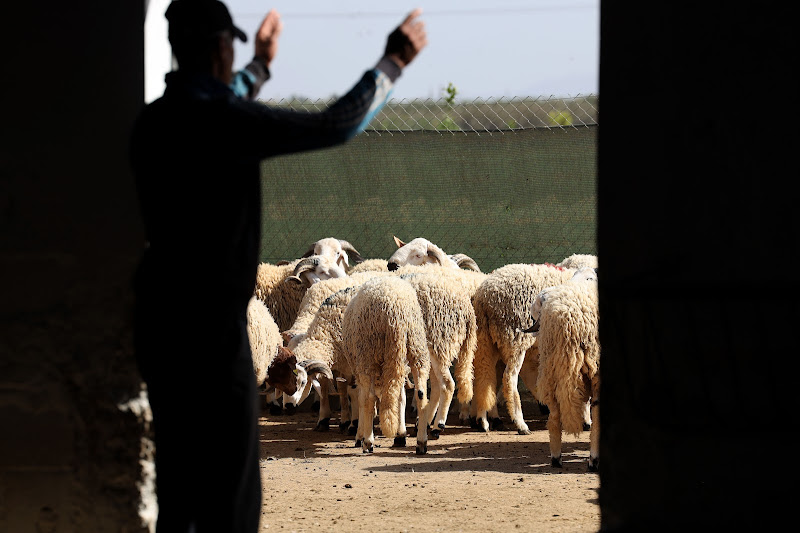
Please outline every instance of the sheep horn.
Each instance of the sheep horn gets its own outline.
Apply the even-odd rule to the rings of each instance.
[[[464,254],[456,254],[452,256],[453,259],[459,267],[466,268],[477,272],[481,272],[480,268],[474,260],[468,256]]]
[[[334,377],[330,368],[327,364],[322,361],[316,360],[307,360],[297,363],[304,368],[309,375],[316,373],[320,373],[330,380],[334,380]]]
[[[365,261],[362,257],[352,244],[347,241],[339,239],[339,243],[344,251],[348,252],[353,259],[354,263],[359,263]]]
[[[398,238],[395,236],[393,236],[395,242],[398,248],[405,246],[406,243],[402,241]]]
[[[287,277],[287,280],[306,285],[307,287],[310,286],[307,281],[299,276],[305,272],[315,270],[319,263],[319,258],[315,257],[309,257],[298,262],[294,269],[293,274]]]
[[[449,259],[443,251],[443,250],[432,244],[428,245],[427,256],[434,259],[441,265],[446,265],[449,261]]]
[[[533,325],[528,328],[524,329],[519,330],[525,333],[538,333],[540,325],[538,320],[534,321]]]

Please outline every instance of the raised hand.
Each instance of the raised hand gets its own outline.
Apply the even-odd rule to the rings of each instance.
[[[418,19],[422,12],[421,8],[417,8],[412,11],[400,25],[389,35],[385,51],[385,55],[390,57],[402,68],[409,64],[416,56],[428,43],[423,21]]]

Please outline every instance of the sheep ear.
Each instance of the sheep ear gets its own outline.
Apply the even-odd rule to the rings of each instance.
[[[345,261],[347,261],[348,253],[353,259],[356,264],[365,261],[362,257],[352,244],[347,241],[339,239],[339,242],[342,248],[345,253]]]
[[[395,236],[393,236],[395,242],[398,248],[399,248],[406,245],[406,243],[402,241],[398,238]]]

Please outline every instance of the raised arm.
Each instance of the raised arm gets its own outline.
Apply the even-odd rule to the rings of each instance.
[[[421,10],[415,8],[389,36],[382,56],[373,69],[368,70],[350,91],[326,109],[318,112],[303,112],[257,104],[241,102],[250,117],[245,134],[248,153],[257,153],[259,157],[295,152],[335,145],[344,142],[364,130],[376,113],[383,107],[403,69],[412,61],[428,43],[424,23],[420,20]]]
[[[231,88],[237,96],[250,100],[254,99],[263,85],[270,77],[269,67],[277,53],[278,47],[278,42],[283,26],[279,13],[273,9],[264,17],[255,37],[254,56],[250,63],[243,69],[234,74]]]

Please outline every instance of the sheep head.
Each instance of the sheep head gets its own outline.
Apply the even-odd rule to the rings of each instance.
[[[297,369],[296,390],[290,394],[288,392],[284,398],[284,404],[291,404],[296,406],[302,403],[308,396],[315,382],[315,378],[320,374],[333,381],[334,377],[330,368],[325,362],[317,360],[305,360],[297,363]]]
[[[391,271],[397,270],[400,266],[410,265],[414,265],[418,266],[427,263],[435,263],[444,266],[456,266],[448,257],[441,248],[423,238],[416,238],[409,242],[405,243],[396,237],[394,237],[396,244],[398,244],[398,249],[388,260],[388,269]]]
[[[298,388],[299,378],[297,361],[295,356],[292,352],[281,346],[277,347],[277,354],[268,368],[266,380],[267,385],[271,388],[275,388],[286,394],[295,394]],[[303,382],[301,387],[305,386],[305,382]]]
[[[582,267],[575,272],[570,280],[577,281],[598,281],[598,277],[597,268],[589,267]]]
[[[335,262],[327,256],[314,255],[314,256],[307,257],[298,262],[294,269],[293,274],[287,277],[287,281],[303,284],[308,287],[319,281],[334,278],[347,277],[347,272]]]
[[[340,266],[349,266],[349,257],[353,258],[354,263],[358,263],[363,262],[363,258],[350,242],[344,240],[332,238],[323,238],[311,244],[309,248],[302,257],[309,257],[315,255],[324,256],[328,257]]]
[[[541,316],[541,310],[543,305],[547,299],[548,295],[548,289],[552,289],[552,287],[541,290],[536,296],[531,304],[530,309],[531,318],[533,319],[533,324],[528,328],[518,330],[525,333],[531,333],[534,337],[538,335],[540,324],[539,320]]]

